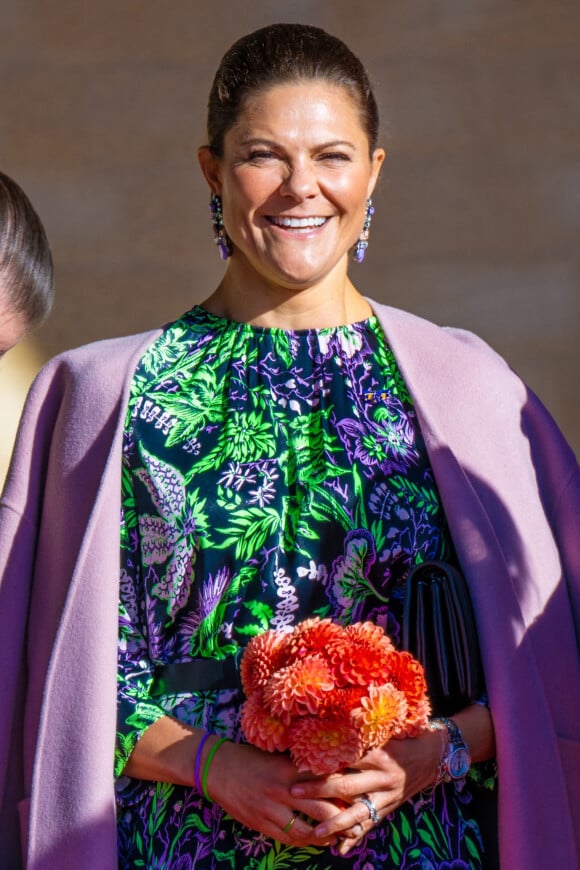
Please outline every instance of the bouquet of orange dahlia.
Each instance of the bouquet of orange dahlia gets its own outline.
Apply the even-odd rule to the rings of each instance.
[[[382,628],[368,621],[343,627],[327,619],[312,618],[300,623],[290,632],[270,630],[250,640],[241,662],[242,685],[246,698],[242,708],[242,729],[248,742],[266,751],[288,751],[300,771],[309,770],[316,774],[328,774],[350,766],[371,748],[383,746],[389,739],[415,736],[426,727],[430,710],[423,667],[410,653],[397,651]]]

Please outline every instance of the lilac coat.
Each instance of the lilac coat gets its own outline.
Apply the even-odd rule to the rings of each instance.
[[[136,362],[159,332],[96,343],[58,356],[42,370],[30,392],[0,508],[0,851],[3,867],[39,870],[112,870],[117,866],[113,784],[120,493],[120,449],[128,388]],[[373,303],[413,396],[458,555],[472,591],[496,735],[499,772],[499,831],[501,863],[508,870],[543,870],[551,866],[571,870],[580,864],[580,468],[550,416],[501,358],[473,334],[439,327],[407,313]]]

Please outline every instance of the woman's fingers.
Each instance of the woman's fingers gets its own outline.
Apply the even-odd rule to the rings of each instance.
[[[387,814],[381,807],[380,796],[372,796],[365,794],[354,800],[351,806],[331,818],[324,821],[314,829],[314,834],[322,840],[334,835],[354,841],[359,839],[365,834]]]
[[[336,836],[321,838],[314,835],[314,827],[319,821],[328,819],[340,810],[330,802],[318,799],[308,800],[290,798],[289,787],[296,780],[297,770],[286,756],[275,753],[266,753],[244,744],[224,743],[217,753],[211,768],[211,778],[208,782],[209,794],[230,816],[250,828],[289,845],[299,846],[312,845],[326,845],[336,843]]]
[[[399,785],[400,777],[389,776],[385,771],[375,768],[370,768],[366,770],[354,770],[324,778],[297,783],[291,787],[291,797],[309,800],[318,799],[333,800],[340,804],[341,800],[346,805],[350,805],[356,797],[371,791],[389,793],[394,795],[400,791]]]
[[[274,838],[289,845],[296,845],[311,841],[313,829],[311,824],[305,820],[297,813],[288,808],[283,808],[286,812],[287,818],[285,822],[281,820],[276,825],[274,829],[270,835]]]
[[[345,856],[362,841],[365,834],[362,828],[362,825],[358,825],[354,828],[359,828],[363,832],[360,834],[351,836],[349,833],[344,836],[341,836],[337,851],[341,856]]]
[[[330,834],[326,837],[321,837],[314,834],[314,827],[310,820],[297,811],[285,808],[287,820],[283,825],[281,821],[275,824],[274,830],[266,831],[267,835],[279,841],[289,845],[299,846],[312,845],[334,845],[338,842],[338,838],[335,834]]]

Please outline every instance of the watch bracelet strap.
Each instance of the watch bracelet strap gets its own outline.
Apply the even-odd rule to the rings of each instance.
[[[450,747],[449,732],[444,722],[440,719],[431,719],[428,725],[429,730],[438,731],[440,736],[441,753],[439,763],[437,770],[436,777],[433,783],[427,790],[427,794],[431,794],[435,789],[447,779],[447,768],[445,763]]]
[[[438,717],[430,720],[429,724],[430,730],[438,730],[446,737],[444,749],[442,741],[442,755],[435,782],[433,789],[442,782],[449,782],[457,778],[452,776],[449,769],[449,761],[453,746],[460,746],[467,747],[459,726],[452,719],[445,717]]]
[[[448,735],[449,743],[452,744],[461,743],[465,744],[465,742],[461,731],[459,727],[453,719],[446,717],[439,717],[436,721],[440,722],[442,726],[446,728]]]

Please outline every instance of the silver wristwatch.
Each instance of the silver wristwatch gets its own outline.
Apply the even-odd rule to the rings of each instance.
[[[444,730],[447,734],[447,744],[442,756],[440,764],[440,770],[437,777],[438,781],[456,781],[464,779],[468,772],[471,765],[471,755],[458,726],[452,719],[444,717],[430,720],[430,727],[435,730]]]

